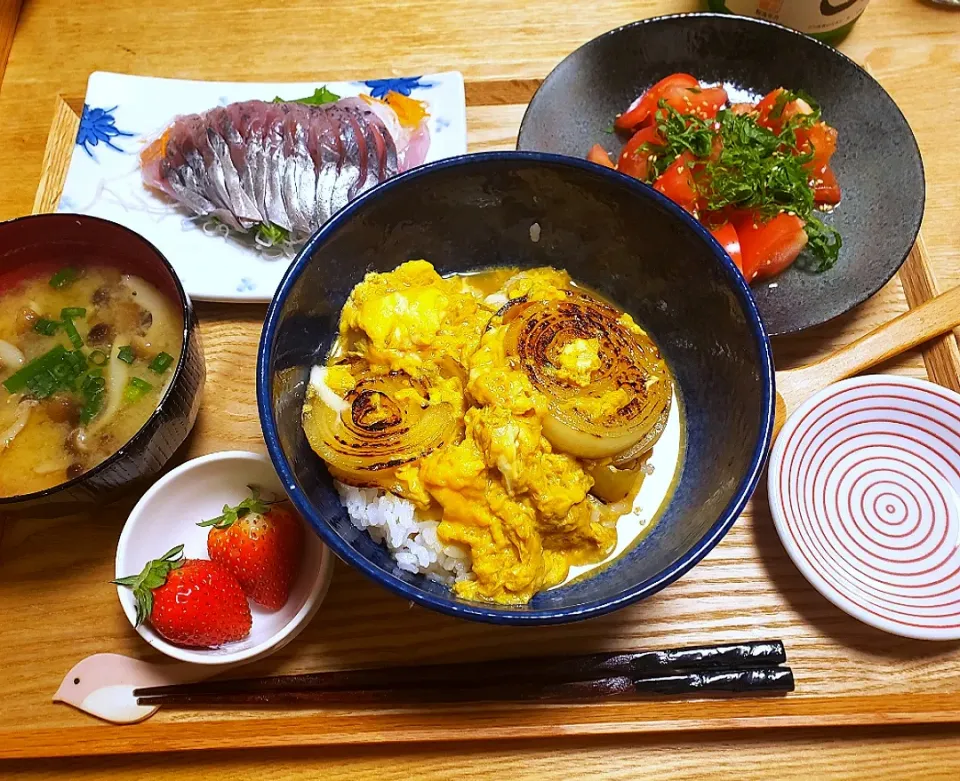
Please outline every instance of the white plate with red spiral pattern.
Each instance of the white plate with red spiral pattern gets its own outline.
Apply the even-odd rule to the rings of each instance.
[[[934,640],[960,639],[960,395],[929,382],[899,376],[877,375],[854,378],[831,385],[804,403],[787,421],[772,451],[767,485],[773,518],[787,552],[807,579],[831,602],[868,625],[905,637]]]

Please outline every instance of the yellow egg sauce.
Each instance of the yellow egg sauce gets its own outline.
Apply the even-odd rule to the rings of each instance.
[[[505,604],[524,604],[540,591],[560,584],[621,552],[648,524],[642,523],[618,543],[618,519],[630,515],[644,482],[653,443],[667,430],[674,439],[669,448],[672,461],[658,478],[661,501],[673,479],[680,448],[679,411],[671,377],[653,342],[631,318],[574,283],[566,272],[550,268],[521,271],[510,268],[442,278],[429,262],[415,259],[389,273],[368,275],[353,291],[341,314],[339,338],[326,363],[320,383],[308,386],[303,428],[335,478],[350,485],[380,487],[414,503],[422,518],[436,520],[439,541],[468,549],[474,577],[452,585],[461,598]],[[619,374],[610,369],[619,355]]]
[[[181,350],[183,325],[179,307],[142,278],[125,275],[111,267],[95,265],[29,277],[0,293],[0,497],[21,495],[50,488],[84,473],[106,459],[132,438],[154,412],[173,375]]]

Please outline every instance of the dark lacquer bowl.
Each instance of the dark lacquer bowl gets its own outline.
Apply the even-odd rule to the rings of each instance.
[[[18,515],[49,516],[73,512],[93,503],[101,504],[113,500],[134,483],[157,474],[187,437],[196,419],[205,377],[205,366],[196,317],[189,299],[172,267],[155,247],[136,233],[118,224],[90,216],[69,214],[46,214],[26,217],[0,223],[0,276],[26,266],[37,265],[47,268],[88,263],[110,265],[143,278],[180,306],[183,323],[183,347],[171,381],[156,410],[136,434],[115,453],[100,464],[78,477],[45,490],[18,496],[0,498],[0,515]]]
[[[681,209],[650,188],[589,163],[552,155],[505,152],[464,156],[424,166],[381,185],[348,206],[311,238],[288,271],[268,312],[260,348],[257,379],[260,416],[268,450],[293,503],[333,550],[364,573],[401,596],[445,613],[495,623],[533,624],[566,622],[606,613],[655,593],[690,569],[721,539],[742,510],[760,475],[771,432],[773,375],[768,341],[745,282],[717,243]],[[501,266],[552,266],[568,270],[573,278],[615,301],[655,337],[681,388],[686,420],[686,449],[678,485],[657,525],[641,542],[594,576],[540,594],[524,607],[505,607],[460,600],[442,585],[400,571],[385,549],[352,526],[323,463],[312,451],[301,428],[301,410],[310,367],[323,360],[336,335],[340,311],[352,288],[370,271],[388,272],[405,260],[427,258],[443,274]],[[540,225],[538,242],[530,236],[533,224]]]
[[[838,149],[831,162],[843,194],[840,205],[822,220],[838,229],[844,241],[837,265],[822,274],[802,269],[800,262],[774,278],[753,283],[752,291],[769,334],[776,335],[802,330],[830,320],[872,296],[894,275],[910,251],[921,224],[925,197],[924,174],[918,146],[908,123],[892,99],[868,73],[834,48],[794,31],[767,22],[723,14],[687,14],[643,20],[601,35],[570,54],[549,74],[529,104],[519,132],[518,149],[564,154],[582,158],[596,142],[617,156],[627,137],[610,132],[614,117],[655,82],[672,73],[687,72],[707,83],[723,82],[735,100],[755,99],[778,87],[805,91],[820,102],[824,119],[839,131]]]

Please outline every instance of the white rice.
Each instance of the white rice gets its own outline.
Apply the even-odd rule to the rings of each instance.
[[[399,569],[414,574],[423,574],[429,579],[450,585],[458,581],[474,579],[469,551],[460,545],[444,545],[437,537],[437,522],[421,519],[415,504],[396,495],[374,488],[358,488],[335,481],[335,486],[354,526],[368,533],[375,542],[384,544],[396,560]]]

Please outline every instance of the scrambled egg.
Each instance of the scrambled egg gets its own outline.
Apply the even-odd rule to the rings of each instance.
[[[507,358],[504,342],[506,328],[498,328],[497,312],[506,301],[526,296],[540,300],[562,299],[571,282],[566,274],[547,268],[515,274],[486,297],[479,277],[441,278],[427,261],[408,261],[389,274],[371,274],[354,290],[343,311],[340,329],[341,357],[362,361],[365,372],[403,372],[426,387],[430,403],[449,402],[461,421],[456,439],[417,461],[396,468],[391,489],[441,520],[436,533],[442,542],[469,548],[475,580],[458,582],[453,588],[461,597],[511,604],[524,603],[539,591],[565,581],[570,565],[601,561],[616,543],[616,524],[600,512],[600,504],[588,494],[594,482],[577,459],[554,450],[541,431],[548,401]],[[600,364],[596,339],[578,339],[566,345],[558,359],[558,373],[572,383],[585,387]],[[356,381],[347,362],[326,368],[326,384],[339,398],[350,392]]]
[[[438,374],[446,359],[451,359],[461,366],[465,366],[476,349],[493,310],[463,278],[441,278],[429,262],[417,260],[405,263],[393,272],[386,274],[370,274],[355,288],[342,312],[340,327],[341,340],[354,340],[354,351],[364,356],[371,366],[391,371],[404,371],[416,378]]]
[[[580,387],[587,387],[590,383],[593,372],[600,368],[599,343],[596,338],[586,339],[579,338],[566,343],[557,357],[557,377]]]

